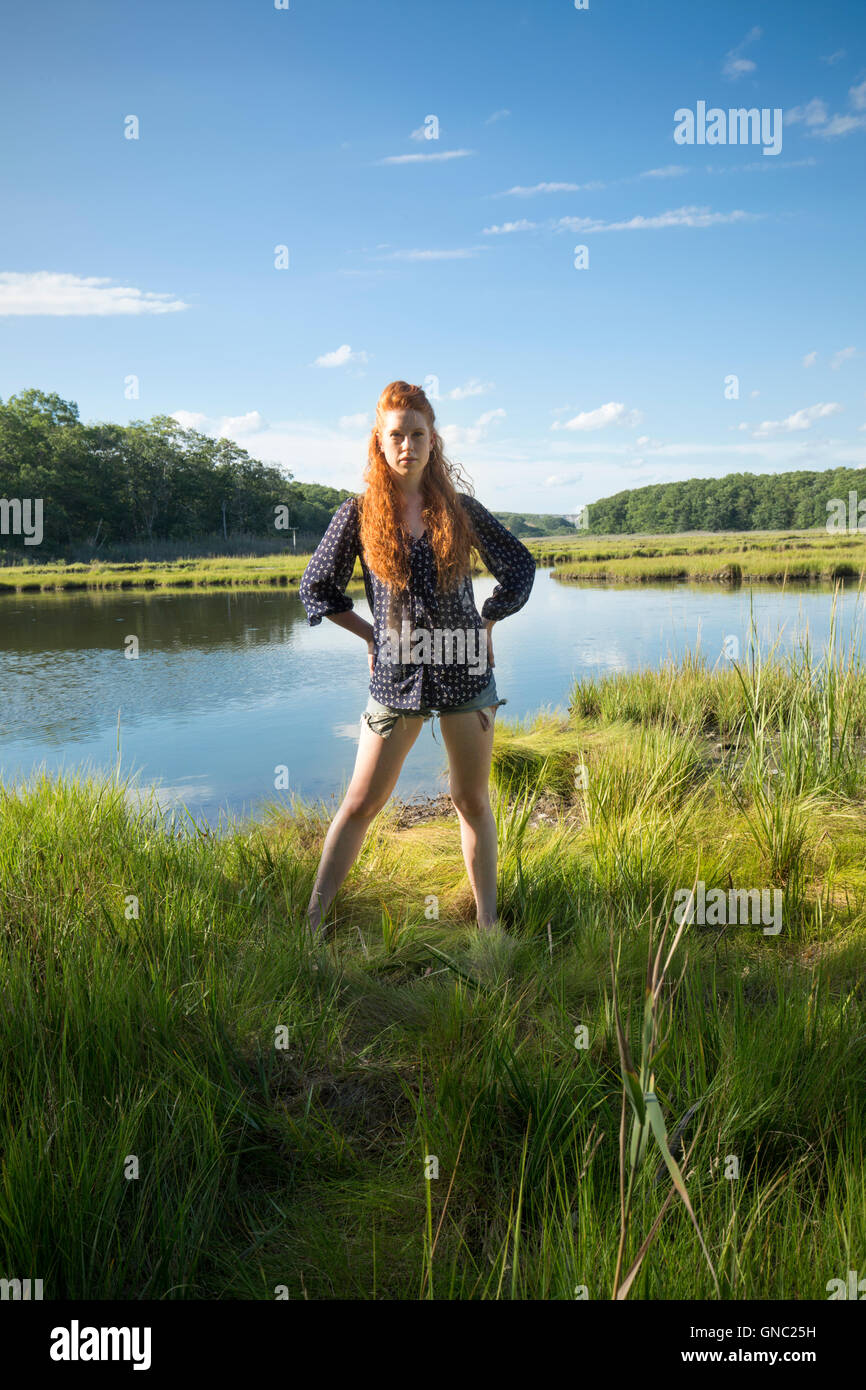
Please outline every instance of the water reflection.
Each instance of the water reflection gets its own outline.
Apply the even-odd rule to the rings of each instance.
[[[288,799],[291,792],[333,804],[350,777],[369,677],[365,644],[328,622],[311,630],[295,593],[284,590],[236,592],[129,593],[0,596],[0,776],[8,783],[43,763],[51,771],[81,767],[114,768],[119,717],[122,772],[140,769],[142,785],[160,782],[160,801],[216,823],[221,809],[253,814],[266,800]],[[736,636],[745,655],[748,643],[750,591],[691,585],[608,587],[561,583],[542,569],[527,607],[494,628],[497,687],[508,703],[501,712],[507,719],[524,718],[545,707],[566,709],[573,679],[650,666],[698,647],[715,662],[727,637]],[[788,650],[807,626],[819,651],[829,633],[830,591],[814,588],[753,590],[754,617],[764,646],[781,637],[781,650]],[[445,790],[441,733],[425,725],[396,786],[401,796]],[[843,646],[859,629],[863,603],[852,586],[842,601],[838,627]],[[492,578],[473,581],[479,607],[495,585]],[[279,767],[288,767],[289,792],[274,790]],[[138,637],[139,659],[124,658],[125,640]],[[352,590],[358,613],[370,618],[362,589]]]

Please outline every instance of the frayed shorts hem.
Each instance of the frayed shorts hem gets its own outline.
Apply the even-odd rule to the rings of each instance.
[[[489,687],[478,696],[458,706],[435,709],[423,707],[418,710],[401,710],[382,705],[371,696],[361,717],[372,731],[383,738],[388,738],[399,721],[413,718],[425,721],[433,719],[435,715],[451,714],[476,711],[482,727],[485,731],[489,726],[487,711],[495,712],[498,707],[507,703],[507,698],[497,698],[494,684],[491,700]]]

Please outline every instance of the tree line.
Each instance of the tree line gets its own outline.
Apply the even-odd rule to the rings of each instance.
[[[585,510],[589,522],[583,529],[591,534],[654,534],[694,531],[740,531],[826,528],[828,517],[828,502],[843,498],[847,507],[849,491],[866,500],[866,469],[839,468],[828,471],[804,471],[757,475],[746,473],[729,474],[721,478],[696,478],[623,491],[590,504]]]
[[[0,499],[43,498],[43,553],[59,551],[70,545],[88,541],[95,549],[129,541],[185,540],[194,537],[240,533],[272,536],[277,544],[291,543],[291,528],[320,535],[349,491],[296,481],[288,471],[258,461],[235,442],[202,434],[163,414],[127,425],[80,422],[77,404],[31,388],[0,402]],[[0,537],[0,546],[34,559],[33,550],[12,534]],[[287,509],[279,518],[287,524],[276,530],[277,507]]]

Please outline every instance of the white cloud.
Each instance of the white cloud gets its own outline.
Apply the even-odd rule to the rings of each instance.
[[[541,193],[546,194],[550,193],[573,192],[599,189],[606,186],[599,182],[584,185],[566,182],[541,182],[530,186],[514,186],[494,196],[514,196],[529,197]]]
[[[450,392],[445,393],[445,399],[460,400],[479,395],[485,394],[494,389],[494,383],[490,382],[485,383],[478,379],[473,378],[464,385],[453,388]]]
[[[363,471],[366,464],[366,442],[362,433],[326,426],[311,420],[292,420],[263,425],[252,441],[243,436],[239,441],[255,459],[290,470],[297,479],[352,490],[363,490]],[[215,438],[223,437],[232,438],[229,418],[209,418],[199,413],[179,410],[172,417],[185,427],[194,428]],[[233,419],[243,421],[258,412],[250,412]]]
[[[475,256],[478,250],[487,248],[457,248],[448,250],[426,249],[401,250],[390,253],[380,259],[415,261],[426,261],[464,259]]]
[[[108,277],[83,277],[59,272],[39,271],[35,272],[0,272],[0,315],[19,316],[102,316],[164,314],[188,309],[189,305],[167,293],[151,292],[124,286],[112,286]]]
[[[499,408],[482,414],[473,425],[466,427],[454,425],[444,426],[440,431],[447,448],[452,448],[476,444],[486,437],[490,426],[495,420],[506,418],[506,410]]]
[[[703,228],[709,226],[755,219],[764,214],[752,214],[739,209],[729,213],[713,212],[707,207],[692,205],[666,211],[650,217],[637,215],[625,221],[605,222],[590,218],[579,218],[563,217],[554,224],[557,228],[565,228],[578,232],[655,229],[682,226]]]
[[[654,229],[681,226],[700,228],[761,218],[766,214],[754,214],[738,209],[728,213],[714,212],[705,206],[692,205],[669,210],[653,216],[637,215],[625,221],[609,222],[589,217],[566,216],[541,223],[524,219],[483,227],[482,234],[486,236],[503,235],[538,230],[562,231],[567,230],[578,233],[594,233],[608,231]]]
[[[353,361],[367,362],[367,354],[362,351],[353,352],[349,344],[344,344],[337,349],[316,358],[312,365],[325,368],[333,368],[341,366]]]
[[[485,124],[489,125],[508,117],[511,113],[509,109],[501,109],[494,112],[491,116],[486,119]]]
[[[239,416],[208,417],[204,413],[179,410],[172,413],[172,418],[185,429],[190,429],[219,438],[235,439],[266,430],[268,427],[260,412],[254,410]]]
[[[206,415],[202,413],[179,410],[172,413],[171,417],[179,423],[182,428],[195,430],[201,432],[208,432],[202,429],[207,419]]]
[[[837,370],[842,366],[844,362],[856,355],[856,348],[852,347],[846,347],[836,352],[833,356],[830,362],[831,369]]]
[[[489,227],[483,228],[482,235],[502,235],[531,230],[539,228],[542,224],[537,223],[526,219],[521,219],[517,221],[507,222],[503,224],[495,224]]]
[[[828,118],[828,111],[826,103],[818,98],[814,98],[804,106],[795,107],[786,112],[783,119],[785,124],[803,123],[810,127],[818,126],[824,124]]]
[[[356,414],[340,417],[338,421],[338,425],[341,430],[359,431],[367,427],[369,418],[366,412],[361,412]]]
[[[841,49],[827,56],[822,56],[820,60],[830,66],[834,65],[846,56],[846,51]]]
[[[398,165],[416,163],[449,161],[454,159],[468,157],[474,155],[475,151],[463,149],[432,152],[423,154],[415,153],[386,157],[376,162],[380,165]]]
[[[856,116],[848,114],[843,115],[835,114],[826,125],[814,132],[824,138],[847,135],[853,131],[866,129],[866,114]]]
[[[628,410],[622,402],[609,402],[594,410],[580,413],[570,420],[563,422],[554,422],[551,429],[564,429],[572,431],[590,431],[609,427],[613,425],[631,427],[639,423],[642,418],[641,412],[634,410]]]
[[[815,365],[818,356],[817,351],[811,351],[803,357],[802,364],[804,368],[809,368]]]
[[[742,50],[759,39],[763,33],[760,27],[754,26],[737,46],[728,52],[722,70],[723,75],[730,80],[735,81],[746,74],[756,70],[756,65],[752,60],[741,57]]]
[[[582,481],[584,477],[584,471],[572,471],[554,474],[545,477],[542,486],[546,488],[559,488],[565,486],[573,486]]]
[[[709,174],[740,174],[744,172],[751,172],[798,168],[815,166],[818,162],[813,156],[797,160],[783,161],[774,158],[760,162],[754,161],[743,164],[735,164],[726,166],[707,164],[704,171]]]
[[[231,438],[240,435],[246,435],[259,432],[265,428],[265,422],[259,411],[250,411],[243,415],[234,417],[224,417],[219,428],[221,434]]]
[[[789,433],[810,429],[814,421],[839,413],[843,408],[838,402],[820,403],[800,410],[780,421],[763,421],[753,433],[753,437],[762,438],[773,433]]]
[[[823,138],[830,138],[847,135],[853,131],[866,129],[866,79],[865,81],[849,88],[848,97],[849,105],[857,114],[839,114],[829,115],[827,105],[821,98],[814,98],[804,106],[797,106],[785,113],[784,123],[791,125],[801,122],[809,128],[809,134]]]
[[[687,166],[679,165],[668,165],[662,167],[650,169],[643,172],[638,176],[641,178],[662,178],[677,177],[685,174],[689,172]]]

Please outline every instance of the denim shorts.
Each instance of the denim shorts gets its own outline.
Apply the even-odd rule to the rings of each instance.
[[[498,698],[494,677],[492,673],[488,684],[477,696],[470,700],[455,706],[432,708],[422,707],[417,710],[401,710],[381,704],[371,695],[362,716],[372,731],[384,738],[389,737],[398,720],[402,718],[420,718],[424,721],[432,718],[435,712],[445,714],[478,711],[482,728],[488,729],[489,721],[486,711],[508,703],[506,698]]]

